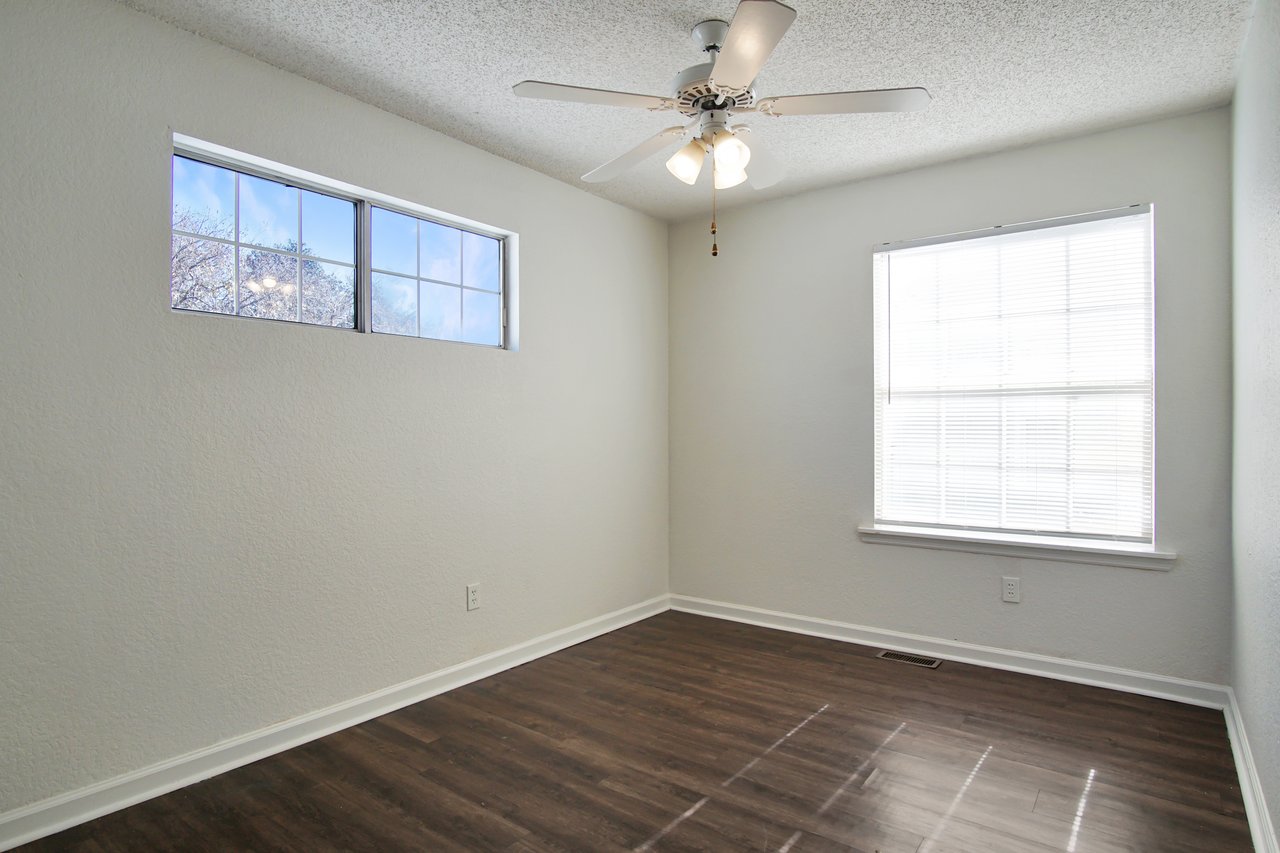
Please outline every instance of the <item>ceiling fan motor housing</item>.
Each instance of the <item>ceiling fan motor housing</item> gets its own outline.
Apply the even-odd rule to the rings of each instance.
[[[695,118],[708,110],[741,110],[751,108],[756,102],[754,87],[748,87],[744,92],[724,96],[710,85],[709,79],[719,53],[725,42],[730,26],[728,22],[716,19],[701,21],[692,28],[690,36],[699,51],[708,54],[709,61],[684,69],[673,80],[671,86],[678,111],[690,118]]]
[[[708,80],[715,62],[708,62],[689,67],[676,75],[671,85],[677,110],[689,118],[696,118],[707,110],[743,110],[751,108],[757,102],[754,88],[750,87],[742,93],[723,97],[711,88]]]

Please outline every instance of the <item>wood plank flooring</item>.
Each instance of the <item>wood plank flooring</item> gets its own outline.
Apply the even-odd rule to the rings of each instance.
[[[1039,851],[1242,851],[1252,849],[1221,712],[1078,685],[947,662],[934,671],[876,659],[872,649],[669,611],[640,623],[273,757],[42,840],[23,849],[92,851],[227,850],[455,850],[512,851],[717,850],[1035,853]]]

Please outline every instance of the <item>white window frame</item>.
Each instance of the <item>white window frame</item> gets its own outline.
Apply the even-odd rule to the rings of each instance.
[[[1045,535],[1021,532],[893,522],[876,520],[858,527],[860,540],[874,544],[891,544],[911,547],[1145,569],[1169,569],[1177,554],[1157,548],[1154,529],[1151,542],[1131,542],[1102,537],[1097,538],[1069,535]],[[873,248],[873,254],[1018,232],[1045,229],[1143,213],[1151,214],[1151,205],[1133,205],[1126,208],[983,229],[922,239],[882,244]],[[887,295],[877,283],[876,292],[876,336],[886,333],[883,321]],[[882,358],[882,340],[875,341],[877,360]],[[875,436],[878,445],[882,436]]]
[[[518,252],[519,238],[517,233],[314,173],[175,132],[170,159],[170,176],[174,155],[354,202],[357,206],[355,261],[356,297],[354,329],[286,320],[270,320],[279,323],[310,328],[330,328],[342,332],[372,333],[371,217],[374,206],[498,240],[500,277],[500,344],[494,345],[397,335],[384,336],[513,351],[518,351]],[[178,314],[227,317],[255,320],[271,319],[171,307]],[[170,182],[170,212],[173,203]],[[267,250],[287,254],[274,249]]]

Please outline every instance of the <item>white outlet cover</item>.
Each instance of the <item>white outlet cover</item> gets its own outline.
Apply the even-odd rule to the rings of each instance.
[[[1002,601],[1013,603],[1020,603],[1020,578],[1006,576],[1002,578]]]

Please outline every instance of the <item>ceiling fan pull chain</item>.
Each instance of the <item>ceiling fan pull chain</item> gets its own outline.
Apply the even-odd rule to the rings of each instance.
[[[712,158],[713,162],[712,199],[712,214],[710,231],[713,237],[713,243],[710,254],[714,257],[718,256],[718,245],[716,239],[717,232],[716,215],[716,198],[714,155]]]

